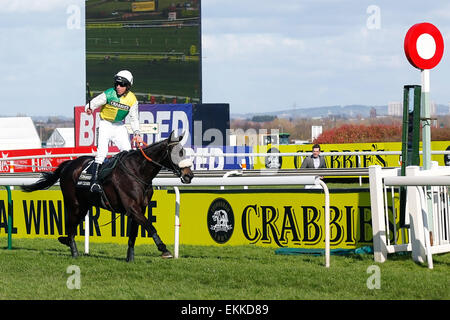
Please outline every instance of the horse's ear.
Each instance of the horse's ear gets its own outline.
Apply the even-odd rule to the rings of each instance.
[[[174,130],[173,130],[170,135],[168,139],[168,144],[176,143],[180,142],[183,138],[184,134],[184,131],[180,136],[176,137],[175,132]]]
[[[176,141],[175,135],[175,131],[173,130],[170,135],[168,139],[168,144],[169,144]]]

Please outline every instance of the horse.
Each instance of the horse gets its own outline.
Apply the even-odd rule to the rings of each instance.
[[[186,155],[185,151],[180,142],[184,135],[176,137],[173,131],[167,139],[133,150],[121,152],[116,165],[102,181],[102,194],[89,192],[89,188],[76,187],[82,170],[95,158],[91,156],[83,156],[63,162],[52,172],[44,172],[42,178],[32,184],[21,187],[26,192],[30,192],[47,189],[53,185],[59,180],[67,213],[65,223],[67,236],[57,238],[63,244],[69,246],[73,259],[79,255],[75,241],[75,236],[77,227],[92,206],[100,207],[111,211],[124,213],[131,218],[126,262],[134,261],[134,247],[139,225],[147,231],[153,239],[163,258],[172,258],[172,255],[158,235],[154,226],[145,216],[145,211],[153,195],[154,190],[151,182],[163,168],[171,171],[181,179],[182,183],[190,184],[194,176],[191,170],[192,162]]]

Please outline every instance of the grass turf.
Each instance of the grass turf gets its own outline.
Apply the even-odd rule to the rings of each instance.
[[[203,247],[181,245],[180,250],[180,259],[162,260],[153,243],[136,245],[136,260],[132,263],[125,263],[126,245],[95,243],[90,243],[90,255],[82,255],[75,260],[70,257],[68,248],[54,240],[36,239],[13,239],[13,250],[6,250],[6,238],[0,238],[0,299],[28,299],[87,300],[106,299],[133,300],[137,299],[194,300],[252,300],[357,299],[449,299],[450,254],[434,255],[434,270],[413,262],[409,254],[390,256],[387,262],[380,264],[373,263],[373,255],[332,256],[330,269],[324,268],[324,257],[304,255],[298,256],[276,255],[273,248],[246,246]],[[68,289],[66,284],[72,273],[67,273],[67,268],[73,264],[80,268],[80,289]],[[374,265],[380,268],[380,289],[369,289],[366,282],[374,274],[367,270]],[[81,254],[84,245],[79,241],[78,245]]]

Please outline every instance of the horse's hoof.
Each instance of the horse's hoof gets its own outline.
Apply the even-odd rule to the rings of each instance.
[[[169,259],[173,258],[172,254],[168,251],[166,251],[162,253],[161,258],[165,259]]]
[[[134,260],[134,249],[132,248],[128,248],[126,261],[129,262],[133,262]]]

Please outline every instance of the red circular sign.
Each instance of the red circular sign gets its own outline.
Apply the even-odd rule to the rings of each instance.
[[[412,26],[408,31],[405,37],[404,44],[404,48],[407,59],[413,66],[419,69],[432,69],[439,63],[443,55],[444,47],[444,43],[443,38],[440,32],[433,24],[427,23],[420,23]]]

